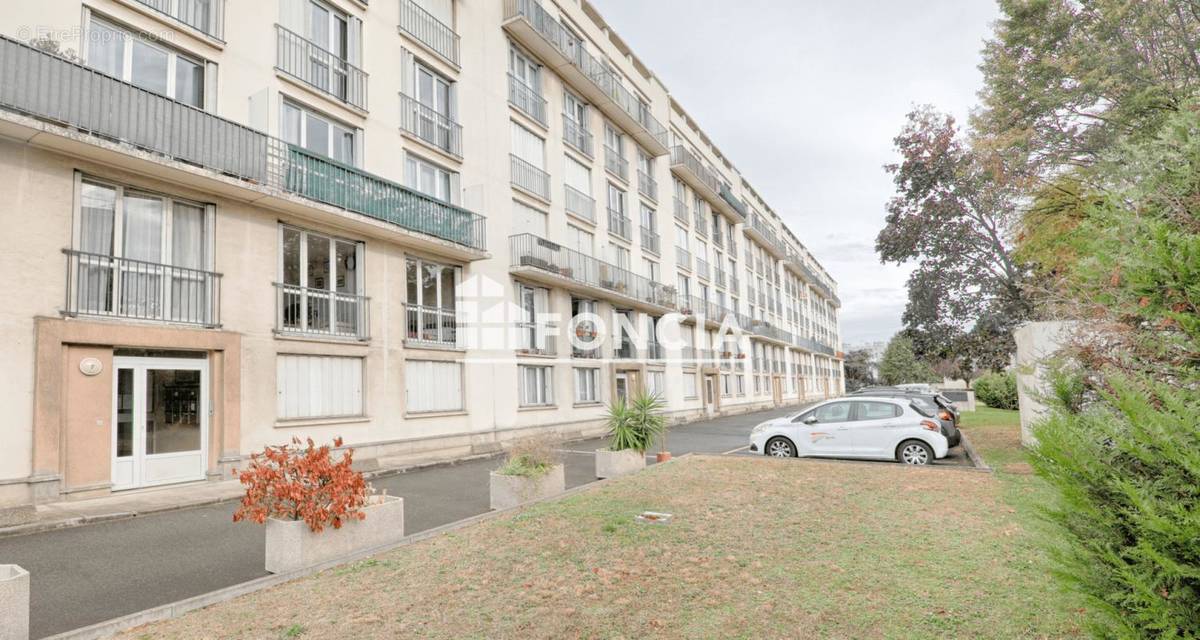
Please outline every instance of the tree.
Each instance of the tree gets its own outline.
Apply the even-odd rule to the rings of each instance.
[[[918,359],[913,350],[911,340],[902,335],[897,335],[890,340],[886,348],[880,363],[880,381],[886,385],[891,385],[909,383],[934,382],[940,380],[928,364]]]
[[[1010,234],[1020,212],[1017,206],[1020,184],[1010,181],[997,160],[977,154],[960,134],[953,118],[926,106],[909,112],[906,125],[893,141],[902,161],[885,167],[893,176],[897,193],[887,205],[886,225],[877,236],[876,249],[883,263],[917,262],[908,282],[909,298],[903,318],[906,334],[913,341],[917,354],[929,360],[955,359],[959,371],[972,371],[1006,359],[1012,350],[1011,329],[1030,316],[1032,308],[1022,289],[1025,273],[1012,256]]]
[[[879,384],[875,372],[877,366],[869,349],[855,349],[848,352],[844,361],[845,380],[847,391],[851,391]]]

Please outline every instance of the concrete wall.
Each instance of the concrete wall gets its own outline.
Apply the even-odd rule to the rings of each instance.
[[[1019,401],[1022,443],[1028,447],[1036,442],[1031,429],[1038,421],[1046,416],[1049,411],[1042,399],[1050,392],[1047,366],[1061,348],[1070,341],[1078,327],[1077,323],[1069,321],[1028,322],[1013,332],[1017,350],[1015,368]]]

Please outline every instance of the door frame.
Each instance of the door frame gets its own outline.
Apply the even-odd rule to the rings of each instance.
[[[211,405],[209,393],[209,360],[207,355],[203,358],[183,358],[128,356],[114,356],[112,365],[113,371],[109,462],[112,490],[116,491],[202,480],[206,479],[209,453],[209,422]],[[197,411],[200,421],[199,469],[195,477],[148,482],[144,480],[146,461],[151,458],[157,460],[194,455],[193,451],[146,455],[145,450],[145,407],[134,404],[132,412],[133,445],[132,454],[132,483],[125,485],[116,485],[118,419],[120,410],[118,390],[119,370],[125,368],[134,371],[134,398],[141,390],[144,405],[146,370],[194,370],[200,372],[200,394]],[[139,410],[141,415],[139,428]]]

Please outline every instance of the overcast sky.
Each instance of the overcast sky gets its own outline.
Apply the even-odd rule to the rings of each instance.
[[[592,0],[599,11],[799,237],[838,282],[843,340],[848,345],[889,338],[901,325],[908,268],[880,265],[873,242],[883,223],[893,184],[881,166],[896,159],[890,143],[913,104],[931,103],[963,120],[975,103],[980,84],[979,52],[998,11],[993,0],[676,0]]]

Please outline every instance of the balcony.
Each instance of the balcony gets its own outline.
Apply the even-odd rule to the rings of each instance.
[[[595,200],[583,192],[568,185],[564,185],[564,207],[566,212],[581,218],[595,224]]]
[[[225,4],[224,0],[135,0],[140,4],[180,22],[209,36],[218,40],[224,40],[224,16]]]
[[[593,158],[593,138],[585,125],[578,122],[566,114],[563,114],[563,139],[566,144],[589,158]]]
[[[667,352],[665,348],[660,342],[648,341],[645,351],[646,359],[651,360],[665,360]]]
[[[216,327],[220,325],[220,294],[221,274],[207,271],[74,250],[63,249],[67,258],[65,316],[99,316]]]
[[[94,158],[106,159],[104,154],[118,152],[146,162],[160,162],[145,157],[150,153],[191,165],[181,170],[194,174],[197,167],[212,173],[203,177],[227,186],[232,178],[260,198],[265,194],[280,207],[297,207],[291,198],[281,198],[274,190],[373,218],[400,228],[466,247],[463,259],[477,259],[485,247],[485,219],[475,213],[425,195],[362,170],[295,146],[256,130],[126,83],[84,66],[0,36],[0,107],[49,122],[53,126],[68,126],[95,136],[81,143]],[[61,133],[61,140],[71,140],[79,134]],[[112,151],[114,141],[123,147]]]
[[[638,180],[638,189],[639,193],[652,200],[657,201],[657,183],[651,176],[640,170],[637,171]]]
[[[623,181],[628,182],[628,170],[629,168],[628,161],[616,150],[605,144],[605,169]]]
[[[797,336],[792,343],[797,346],[810,352],[831,356],[835,355],[835,350],[813,339]]]
[[[547,102],[536,90],[509,73],[508,78],[508,100],[512,105],[538,122],[544,127],[548,126],[547,115]]]
[[[689,221],[689,215],[687,206],[679,197],[673,197],[673,211],[675,219],[686,225]]]
[[[539,281],[550,286],[560,287],[594,297],[610,300],[649,311],[662,312],[673,310],[676,305],[676,293],[674,289],[633,273],[627,270],[567,248],[532,234],[519,234],[510,237],[510,270],[530,279]]]
[[[363,111],[367,110],[367,74],[344,59],[280,25],[276,25],[277,35],[277,58],[276,69],[318,91]]]
[[[632,241],[632,223],[631,219],[623,215],[623,213],[609,208],[608,213],[608,220],[609,224],[608,229],[609,233],[627,241]]]
[[[274,282],[276,293],[276,333],[343,338],[365,341],[369,340],[369,298],[361,295],[331,291],[327,289],[316,289]]]
[[[748,214],[748,209],[744,202],[733,194],[732,189],[728,184],[722,182],[719,192],[720,197],[729,207],[736,216],[740,218],[740,221],[745,221]]]
[[[516,187],[548,202],[550,198],[550,178],[549,174],[532,164],[510,153],[511,165],[511,183]]]
[[[716,286],[721,287],[725,287],[726,281],[726,274],[725,270],[719,267],[713,267],[713,281]]]
[[[688,250],[678,246],[675,247],[676,260],[676,265],[680,268],[691,271],[692,267],[692,254]]]
[[[640,242],[643,249],[656,255],[660,255],[660,236],[651,229],[645,226],[640,226]]]
[[[717,173],[712,169],[706,163],[687,148],[681,145],[677,145],[671,148],[671,170],[682,180],[690,186],[700,195],[713,204],[721,202],[720,191],[723,184]]]
[[[740,288],[740,280],[732,271],[729,275],[729,289],[733,295],[738,295]]]
[[[516,324],[519,340],[517,352],[526,355],[553,356],[557,355],[557,340],[556,325],[550,323],[520,322]]]
[[[516,40],[530,50],[616,124],[631,134],[643,148],[655,156],[665,155],[668,151],[668,131],[609,68],[594,57],[553,17],[535,0],[504,0],[504,29]]]
[[[405,304],[406,341],[420,345],[424,345],[453,348],[457,346],[457,338],[458,320],[456,310],[410,304]]]
[[[401,129],[457,158],[462,159],[462,127],[447,116],[413,98],[401,93],[400,98],[401,105],[400,122]]]
[[[783,258],[787,255],[788,249],[785,243],[781,242],[775,231],[763,217],[756,212],[751,212],[749,219],[743,228],[744,233],[756,241],[766,250],[776,258]]]
[[[456,67],[460,67],[460,38],[451,27],[445,24],[419,6],[412,0],[400,0],[400,13],[399,30],[413,38]]]
[[[709,263],[698,255],[695,260],[695,272],[698,277],[708,281],[709,278]]]
[[[694,213],[695,232],[702,237],[708,237],[708,222],[705,218],[703,212],[697,209]]]

